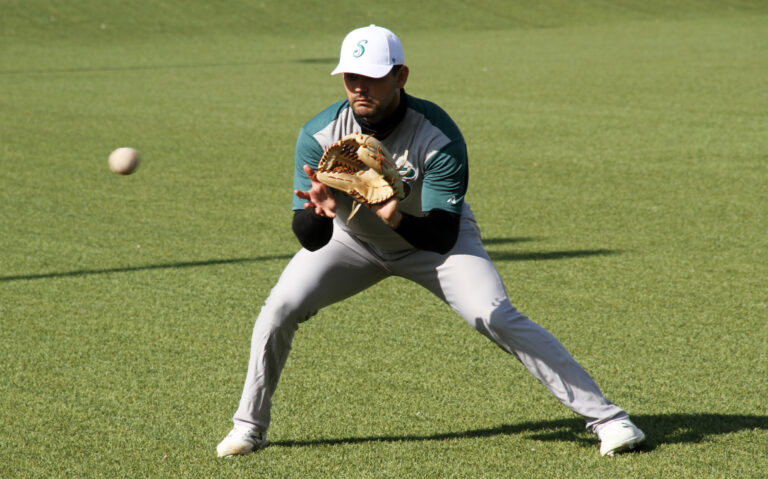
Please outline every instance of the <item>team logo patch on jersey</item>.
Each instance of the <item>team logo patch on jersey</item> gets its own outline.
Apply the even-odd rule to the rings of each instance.
[[[418,171],[411,162],[409,162],[407,158],[408,154],[408,150],[406,150],[404,154],[399,158],[395,157],[396,166],[398,169],[401,177],[404,182],[410,182],[416,179],[418,175]]]

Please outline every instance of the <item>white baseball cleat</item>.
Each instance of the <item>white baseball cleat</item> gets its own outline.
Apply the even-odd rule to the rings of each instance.
[[[626,418],[608,422],[600,427],[596,432],[601,441],[600,452],[602,456],[613,456],[615,453],[633,449],[641,442],[645,439],[645,433],[634,425],[630,419]]]
[[[246,455],[263,448],[267,446],[266,434],[257,430],[253,427],[237,424],[222,441],[218,444],[217,449],[218,457],[230,457],[238,455]]]

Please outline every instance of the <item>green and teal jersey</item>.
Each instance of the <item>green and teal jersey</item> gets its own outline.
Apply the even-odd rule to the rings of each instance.
[[[403,120],[382,142],[392,155],[407,186],[408,195],[399,204],[400,211],[419,216],[433,209],[441,209],[461,215],[468,184],[468,169],[466,144],[460,130],[447,113],[434,103],[406,95],[407,110]],[[325,149],[347,134],[361,131],[348,102],[343,100],[328,107],[304,125],[299,134],[296,147],[294,179],[294,190],[307,191],[312,183],[302,169],[305,164],[316,170]],[[337,224],[364,240],[388,251],[410,248],[406,242],[378,219],[372,212],[364,207],[347,226],[346,220],[351,211],[352,199],[347,195],[334,190],[337,203]],[[293,196],[293,210],[301,210],[306,200]]]

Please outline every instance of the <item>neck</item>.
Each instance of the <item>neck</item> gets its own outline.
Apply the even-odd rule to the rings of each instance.
[[[378,122],[373,123],[359,116],[353,112],[355,120],[360,125],[362,134],[370,134],[379,139],[383,139],[391,133],[403,119],[407,110],[407,96],[403,90],[400,90],[400,97],[398,105],[392,113],[386,118]]]

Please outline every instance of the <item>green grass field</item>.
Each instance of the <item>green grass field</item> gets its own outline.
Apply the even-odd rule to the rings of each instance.
[[[765,477],[768,465],[768,2],[760,0],[619,1],[341,2],[171,0],[159,2],[0,0],[0,478],[131,477],[397,478],[542,477],[638,478]],[[219,460],[214,447],[229,430],[243,382],[252,324],[276,277],[299,246],[290,231],[293,148],[300,125],[343,94],[339,78],[328,76],[347,31],[371,23],[388,26],[403,39],[411,75],[407,90],[442,105],[461,126],[468,143],[471,167],[469,199],[478,218],[486,244],[517,307],[554,333],[649,436],[642,452],[600,458],[597,440],[514,360],[473,330],[434,297],[402,280],[392,279],[320,314],[300,327],[276,397],[268,449],[242,459]],[[127,178],[110,173],[106,160],[111,149],[132,145],[143,154],[140,170]]]

